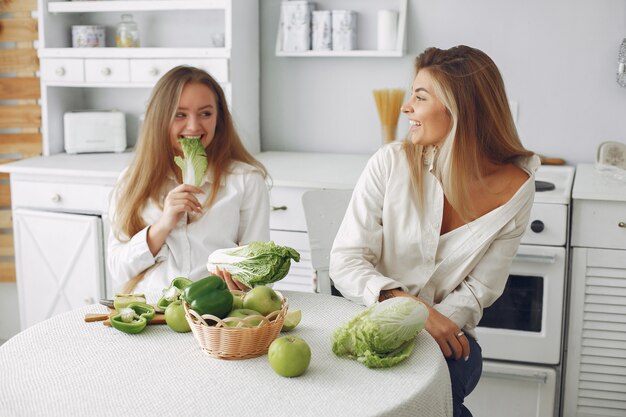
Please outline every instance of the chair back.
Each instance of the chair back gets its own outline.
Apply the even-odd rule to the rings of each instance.
[[[317,291],[326,294],[331,294],[332,283],[329,274],[329,267],[330,253],[334,240],[344,216],[352,194],[352,190],[319,189],[305,192],[302,198],[311,252],[311,261],[317,277]]]

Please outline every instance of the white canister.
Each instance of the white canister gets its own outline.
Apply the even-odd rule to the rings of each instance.
[[[397,38],[398,12],[391,10],[380,10],[378,13],[378,26],[377,41],[378,50],[396,50]]]
[[[104,26],[96,25],[72,25],[72,46],[77,48],[86,47],[105,47],[105,30]]]
[[[357,48],[356,42],[357,28],[357,15],[354,11],[346,10],[332,10],[332,44],[333,50],[353,50]]]
[[[328,10],[312,11],[312,50],[332,50],[332,22],[331,11]]]
[[[282,1],[281,8],[282,42],[282,50],[286,52],[296,52],[311,50],[311,12],[313,8],[313,4],[307,1]]]

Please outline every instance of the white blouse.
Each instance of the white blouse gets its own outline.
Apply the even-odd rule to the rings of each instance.
[[[231,172],[222,177],[220,189],[212,206],[199,217],[195,214],[192,222],[188,223],[186,214],[167,237],[166,241],[156,256],[151,255],[147,242],[147,234],[148,226],[136,234],[129,240],[115,238],[114,227],[117,199],[115,195],[111,196],[110,211],[112,228],[108,240],[107,264],[114,284],[114,291],[119,291],[128,280],[145,270],[150,268],[144,277],[135,288],[135,292],[158,292],[168,287],[172,279],[180,276],[195,280],[209,275],[206,265],[208,257],[214,250],[246,244],[252,241],[269,241],[269,195],[266,183],[260,171],[253,166],[240,162],[234,162],[231,167]],[[143,218],[147,225],[152,225],[161,217],[163,201],[168,192],[179,185],[174,177],[170,177],[157,204],[152,200],[148,203],[143,213]],[[213,179],[208,170],[200,186],[206,193],[197,196],[201,204],[206,201]]]
[[[401,143],[393,143],[380,149],[369,161],[356,186],[331,251],[330,274],[336,288],[347,298],[368,305],[377,301],[381,290],[397,288],[421,298],[471,334],[482,316],[483,309],[491,305],[503,293],[512,261],[528,222],[534,197],[534,173],[539,164],[539,158],[535,156],[523,160],[519,166],[528,173],[529,178],[508,202],[462,227],[440,237],[440,230],[443,213],[444,195],[439,180],[430,172],[425,172],[423,209],[418,209],[412,198],[409,166]]]

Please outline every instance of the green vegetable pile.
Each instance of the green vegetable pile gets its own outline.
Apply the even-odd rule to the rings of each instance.
[[[292,259],[299,263],[300,255],[296,250],[289,247],[276,245],[273,241],[267,242],[256,241],[244,246],[233,248],[222,249],[215,251],[209,256],[207,267],[209,271],[214,271],[217,267],[230,273],[232,277],[250,288],[257,285],[263,285],[279,281],[286,276],[289,271]]]
[[[355,359],[370,368],[381,368],[393,366],[408,358],[414,349],[416,336],[424,328],[428,315],[428,310],[421,302],[407,297],[396,297],[374,304],[357,315],[334,332],[332,350],[337,356],[345,356]]]
[[[183,151],[184,159],[179,156],[175,156],[174,160],[177,166],[181,169],[183,182],[185,184],[199,186],[204,175],[208,167],[208,161],[205,149],[201,142],[200,137],[187,137],[177,140],[181,145]]]

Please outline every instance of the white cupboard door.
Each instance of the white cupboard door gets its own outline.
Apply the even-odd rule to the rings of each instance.
[[[474,416],[487,417],[551,417],[559,414],[555,412],[556,372],[553,368],[484,361],[482,374],[479,383],[472,393],[465,399],[465,404]]]
[[[93,216],[20,209],[15,209],[14,214],[14,229],[16,249],[16,265],[21,324],[22,330],[52,316],[88,304],[96,302],[100,297],[103,284],[102,235],[102,223],[100,217]]]

